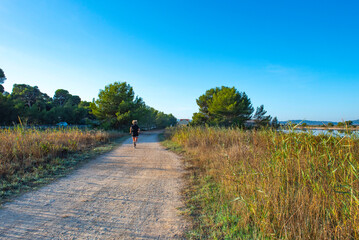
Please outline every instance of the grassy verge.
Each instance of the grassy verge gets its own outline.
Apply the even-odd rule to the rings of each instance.
[[[226,203],[219,203],[218,201],[221,197],[222,191],[220,187],[210,175],[206,175],[201,168],[196,163],[198,160],[195,155],[188,152],[185,147],[172,140],[167,131],[167,136],[162,135],[160,138],[162,145],[168,149],[182,156],[185,161],[185,167],[188,173],[185,175],[186,181],[186,185],[183,191],[183,195],[185,203],[187,209],[182,212],[191,222],[192,227],[186,234],[188,239],[259,239],[261,236],[250,227],[246,229],[238,229],[236,219],[239,217],[232,211],[230,211],[230,200]]]
[[[30,190],[35,189],[56,179],[66,175],[83,163],[99,155],[110,151],[121,143],[125,137],[122,133],[113,132],[91,131],[82,131],[78,129],[63,129],[42,131],[30,129],[23,129],[19,128],[14,130],[4,130],[0,131],[0,138],[3,144],[0,150],[0,203],[7,201],[15,196]]]
[[[168,140],[164,142],[165,146],[177,152],[185,152],[185,160],[191,171],[186,192],[187,206],[194,223],[193,228],[188,237],[192,239],[357,239],[359,235],[359,140],[357,134],[350,137],[316,136],[310,133],[279,133],[271,130],[255,131],[245,131],[233,129],[211,128],[183,128],[173,129],[165,134]]]

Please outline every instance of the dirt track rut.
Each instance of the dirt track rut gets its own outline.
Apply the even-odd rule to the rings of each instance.
[[[176,155],[164,149],[158,142],[158,134],[140,135],[139,143],[137,149],[133,149],[130,139],[126,140],[121,147],[90,162],[74,172],[70,175],[40,189],[26,194],[9,203],[4,204],[0,212],[0,239],[182,239],[186,223],[184,219],[180,216],[178,208],[182,206],[180,195],[182,184],[181,176],[183,172],[181,161]]]

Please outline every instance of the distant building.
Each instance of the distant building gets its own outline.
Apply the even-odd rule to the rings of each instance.
[[[179,119],[178,123],[176,124],[181,125],[188,125],[190,123],[190,119]]]

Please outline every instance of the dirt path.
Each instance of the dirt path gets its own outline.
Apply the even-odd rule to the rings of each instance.
[[[77,170],[72,174],[36,191],[26,194],[12,202],[5,204],[0,211],[0,239],[181,239],[186,223],[180,216],[177,208],[182,206],[180,198],[182,167],[180,159],[174,154],[165,150],[158,142],[156,133],[147,135],[141,135],[137,149],[133,149],[130,138],[117,149],[94,160]]]

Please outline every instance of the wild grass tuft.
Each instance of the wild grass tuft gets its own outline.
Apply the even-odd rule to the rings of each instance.
[[[105,152],[105,149],[96,149],[96,147],[108,142],[112,138],[123,136],[123,134],[117,132],[89,131],[81,130],[76,128],[56,129],[39,130],[19,127],[12,129],[0,129],[0,200],[5,199],[14,194],[33,187],[48,181],[48,179],[54,177],[57,173],[64,172],[69,168],[73,168],[81,159],[85,159],[93,155],[97,152]]]
[[[209,238],[216,239],[359,239],[359,142],[358,135],[348,135],[344,137],[320,135],[316,136],[309,132],[303,133],[283,133],[271,130],[249,131],[234,129],[195,127],[197,128],[179,128],[170,130],[167,134],[173,142],[180,145],[193,157],[191,161],[194,171],[194,185],[191,190],[189,203],[196,220],[194,229],[190,234],[190,238],[197,239]]]

